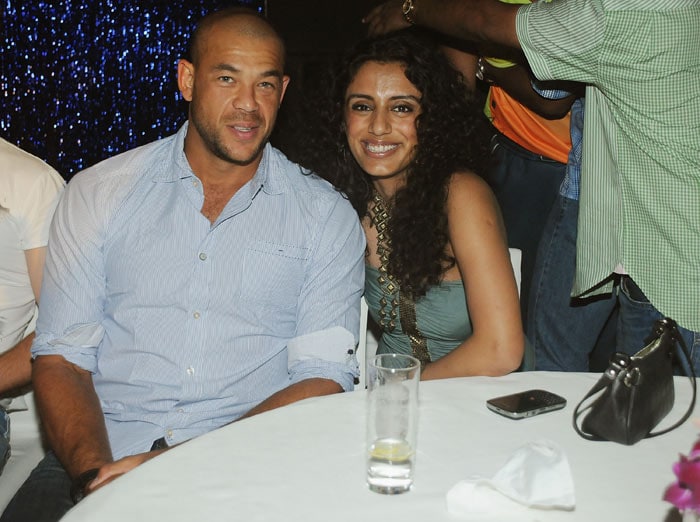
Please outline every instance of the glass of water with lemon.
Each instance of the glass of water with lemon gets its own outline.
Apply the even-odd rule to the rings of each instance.
[[[420,363],[416,358],[401,354],[379,354],[368,361],[367,424],[367,482],[372,491],[385,494],[396,494],[408,491],[413,484],[418,418],[418,385],[420,377]]]

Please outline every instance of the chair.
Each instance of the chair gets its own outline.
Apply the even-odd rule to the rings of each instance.
[[[516,282],[518,291],[518,295],[520,295],[521,287],[521,272],[522,252],[520,249],[514,248],[509,248],[510,258]]]
[[[378,342],[374,334],[368,326],[368,307],[364,296],[362,296],[361,301],[360,329],[359,340],[356,350],[356,357],[359,364],[360,374],[358,381],[355,385],[355,390],[364,390],[366,387],[367,361],[371,357],[376,353]]]
[[[360,369],[360,374],[358,382],[355,386],[355,390],[364,390],[366,386],[367,361],[376,354],[379,332],[374,332],[368,322],[368,308],[364,295],[361,299],[360,331],[358,344],[356,350],[356,355]],[[509,248],[510,259],[518,290],[518,295],[520,295],[521,283],[521,265],[522,253],[520,249],[514,248]]]

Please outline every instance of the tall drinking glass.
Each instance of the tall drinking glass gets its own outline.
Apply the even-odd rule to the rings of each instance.
[[[368,362],[367,427],[366,441],[367,447],[367,482],[372,491],[385,494],[394,494],[406,492],[411,488],[413,482],[418,420],[418,385],[420,377],[420,363],[415,357],[399,354],[378,354]]]

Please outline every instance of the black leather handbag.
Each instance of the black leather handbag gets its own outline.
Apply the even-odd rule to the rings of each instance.
[[[612,356],[608,367],[599,380],[578,404],[573,415],[573,425],[579,435],[589,440],[605,440],[631,445],[644,438],[654,437],[668,432],[683,424],[692,413],[696,398],[696,379],[688,350],[673,320],[666,318],[656,322],[645,347],[632,356],[617,352]],[[663,430],[651,432],[672,409],[675,397],[673,366],[677,343],[687,363],[683,366],[692,384],[692,399],[689,407],[680,420]]]

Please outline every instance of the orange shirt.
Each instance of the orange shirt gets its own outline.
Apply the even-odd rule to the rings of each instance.
[[[568,160],[568,155],[571,148],[570,129],[570,115],[568,114],[563,118],[555,120],[549,120],[538,115],[522,105],[511,97],[501,88],[494,85],[490,89],[485,110],[495,128],[507,137],[527,150],[565,164]]]

